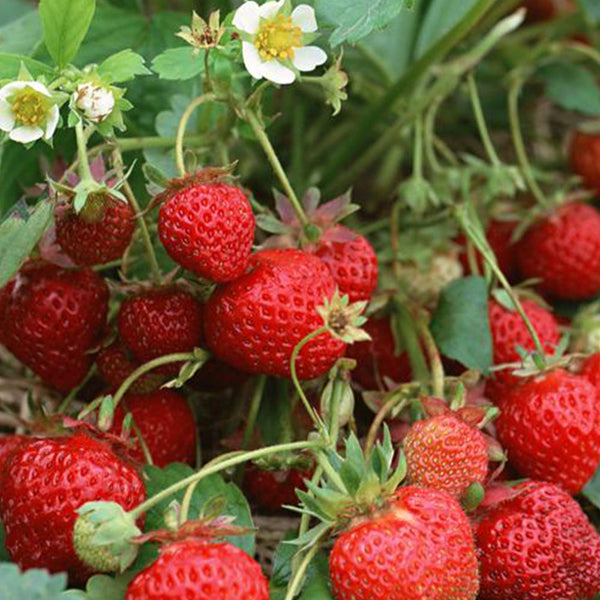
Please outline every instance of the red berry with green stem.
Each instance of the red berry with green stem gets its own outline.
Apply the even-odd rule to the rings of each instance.
[[[161,389],[150,393],[139,395],[127,394],[116,409],[111,432],[117,434],[121,432],[124,419],[129,412],[132,416],[135,425],[129,433],[136,445],[130,453],[131,459],[139,463],[146,463],[137,434],[137,429],[145,443],[155,465],[162,468],[173,462],[185,463],[193,466],[196,460],[197,428],[194,415],[186,400],[180,394],[168,389]]]
[[[387,508],[368,518],[360,518],[336,539],[330,557],[330,571],[333,593],[337,600],[475,600],[479,585],[477,560],[470,524],[460,505],[447,492],[410,486],[399,488]]]
[[[96,361],[100,377],[110,386],[112,390],[117,390],[120,386],[140,365],[128,356],[128,352],[123,343],[118,340],[110,345],[102,349],[98,354]],[[151,372],[143,375],[137,379],[129,388],[129,392],[135,394],[146,394],[157,390],[165,381],[166,377],[155,372]]]
[[[516,310],[511,310],[495,300],[489,300],[489,315],[493,346],[494,365],[500,365],[520,362],[521,358],[516,347],[520,347],[529,352],[535,350],[535,344],[529,331],[520,314]],[[529,299],[521,299],[522,307],[538,336],[545,351],[549,354],[553,354],[561,336],[557,320],[549,310]],[[501,404],[504,395],[510,387],[519,383],[520,378],[515,376],[508,370],[496,371],[488,380],[486,390],[488,394],[496,403]]]
[[[96,193],[89,196],[81,212],[77,213],[71,205],[64,206],[58,205],[55,222],[57,241],[66,254],[78,265],[85,266],[92,266],[107,263],[121,258],[131,242],[135,229],[135,216],[133,210],[129,204],[106,193]]]
[[[473,483],[483,483],[486,478],[489,464],[487,443],[480,430],[468,424],[454,414],[448,413],[414,423],[404,440],[404,450],[408,467],[408,480],[416,485],[445,491],[459,500]]]
[[[592,477],[600,461],[600,400],[597,389],[583,376],[569,373],[561,368],[547,373],[530,377],[508,391],[503,400],[501,412],[496,422],[498,436],[512,466],[523,476],[558,484],[573,495],[577,494]]]
[[[346,356],[357,361],[355,369],[351,371],[352,380],[366,390],[384,390],[386,380],[396,383],[403,383],[411,381],[412,375],[410,360],[407,353],[403,350],[397,350],[389,318],[370,318],[362,328],[372,337],[370,341],[358,342],[349,346],[347,350]]]
[[[587,300],[600,293],[600,215],[596,209],[591,206],[580,203],[568,203],[558,208],[551,214],[533,224],[527,231],[517,246],[517,261],[521,275],[528,279],[540,279],[539,288],[544,293],[561,300]]]
[[[317,243],[314,252],[329,268],[342,295],[348,295],[351,302],[364,301],[370,300],[377,286],[378,274],[378,264],[375,252],[366,238],[341,225],[335,225],[325,231]]]
[[[248,268],[255,230],[255,220],[250,203],[241,189],[218,181],[196,182],[193,176],[188,184],[184,179],[174,188],[165,193],[165,199],[160,209],[158,228],[160,239],[171,258],[186,269],[203,278],[217,282],[231,281],[241,276]]]
[[[77,509],[90,501],[108,501],[118,503],[126,510],[132,510],[145,499],[144,483],[134,467],[120,458],[108,444],[84,434],[77,434],[61,437],[53,437],[33,440],[12,452],[5,463],[3,484],[0,490],[0,518],[6,529],[6,548],[11,558],[21,569],[42,568],[54,573],[67,572],[72,583],[81,584],[94,572],[78,558],[73,545],[73,529],[78,516]]]
[[[600,589],[600,537],[578,504],[557,486],[548,483],[530,482],[521,484],[512,490],[507,498],[486,508],[478,518],[475,528],[480,561],[481,587],[480,598],[487,600],[586,600],[595,596]]]
[[[47,384],[61,392],[67,392],[81,383],[88,371],[93,359],[91,352],[99,343],[106,321],[109,293],[107,286],[101,277],[89,269],[77,270],[67,270],[54,265],[38,262],[30,262],[21,268],[16,277],[0,290],[0,342]]]
[[[230,543],[189,540],[173,543],[163,548],[158,559],[134,578],[128,587],[125,600],[179,600],[186,598],[197,600],[269,600],[268,583],[257,562],[240,549]]]
[[[144,363],[156,358],[173,353],[190,352],[201,343],[203,322],[201,303],[190,293],[176,286],[153,288],[123,301],[118,316],[118,327],[121,338],[139,362]],[[161,367],[161,372],[176,373],[180,364],[172,364]]]
[[[303,339],[323,326],[323,320],[316,309],[334,296],[335,284],[327,266],[315,256],[303,251],[292,249],[277,249],[258,252],[252,258],[249,271],[237,280],[217,288],[205,306],[205,335],[210,350],[218,358],[242,371],[285,377],[290,377],[290,362],[294,349]],[[346,344],[325,331],[308,342],[302,349],[296,362],[297,376],[303,380],[315,378],[327,372],[344,353]]]

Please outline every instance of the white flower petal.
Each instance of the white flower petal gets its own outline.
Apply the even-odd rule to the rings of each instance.
[[[46,128],[44,137],[49,140],[53,135],[57,127],[59,119],[59,108],[55,105],[51,107],[46,124]]]
[[[29,85],[29,82],[24,82],[16,81],[8,84],[4,86],[0,89],[0,99],[5,99],[13,93],[18,90],[23,89]]]
[[[49,97],[51,96],[51,95],[48,89],[42,84],[38,82],[32,81],[30,82],[26,82],[26,86],[31,88]]]
[[[281,0],[277,1],[271,0],[261,5],[259,10],[260,18],[265,19],[270,19],[276,16],[284,5],[285,0]]]
[[[11,131],[15,125],[15,117],[9,104],[4,100],[0,99],[0,130],[7,132]]]
[[[306,72],[314,70],[318,66],[324,64],[327,60],[327,54],[320,48],[316,46],[305,46],[307,47],[297,48],[294,49],[294,55],[293,64],[298,70]]]
[[[309,33],[316,32],[318,28],[314,9],[311,6],[302,4],[296,7],[292,13],[292,24],[298,27],[305,33]]]
[[[39,127],[29,126],[21,126],[12,130],[9,135],[10,139],[16,142],[24,143],[24,144],[35,141],[43,137],[44,133],[43,129]]]
[[[296,78],[296,74],[290,69],[286,67],[276,60],[270,60],[272,61],[263,62],[261,66],[262,70],[262,75],[267,79],[275,83],[283,85],[290,84],[294,82]]]
[[[262,79],[263,75],[262,66],[263,62],[261,59],[257,49],[252,43],[247,42],[243,42],[242,47],[244,64],[249,73],[256,79]]]
[[[233,26],[242,31],[252,34],[257,33],[259,27],[260,13],[259,5],[255,1],[251,0],[242,4],[235,14],[233,21]]]

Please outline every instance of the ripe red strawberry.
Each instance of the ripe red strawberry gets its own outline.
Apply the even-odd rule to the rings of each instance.
[[[590,381],[597,389],[600,395],[600,353],[594,353],[585,360],[582,366],[581,375]]]
[[[412,371],[408,354],[403,351],[397,353],[395,341],[390,325],[389,318],[372,318],[362,327],[371,337],[371,341],[358,342],[349,346],[345,355],[357,361],[356,367],[352,372],[352,379],[366,390],[385,390],[384,380],[388,379],[396,383],[410,382],[412,378]]]
[[[167,354],[190,351],[200,344],[202,339],[202,305],[192,294],[176,286],[150,289],[124,301],[121,307],[118,318],[118,326],[121,339],[132,352],[137,360],[143,363]],[[177,372],[179,365],[166,365],[161,371],[170,373]]]
[[[389,509],[368,519],[361,519],[337,539],[330,556],[330,572],[333,591],[336,600],[475,600],[478,590],[478,567],[470,524],[459,504],[446,492],[409,486],[398,489]]]
[[[115,391],[135,369],[141,365],[129,358],[126,348],[123,343],[117,340],[110,345],[100,351],[97,357],[96,362],[99,374],[104,381]],[[151,372],[143,375],[135,381],[129,389],[129,392],[135,394],[146,394],[154,391],[160,387],[165,381],[165,377],[155,372]]]
[[[471,426],[453,414],[444,414],[414,423],[403,442],[408,468],[408,480],[415,485],[446,491],[455,498],[460,499],[472,483],[485,481],[488,470],[488,453],[486,441],[480,430]]]
[[[585,186],[590,189],[600,193],[600,135],[596,134],[590,134],[579,131],[574,135],[571,145],[570,152],[571,167],[573,172],[581,177]]]
[[[77,264],[83,266],[91,266],[106,263],[121,258],[131,242],[135,228],[135,215],[129,204],[104,193],[90,195],[81,212],[77,214],[72,206],[59,206],[56,215],[56,238],[63,251]]]
[[[486,236],[489,244],[496,257],[498,265],[507,278],[513,279],[516,271],[516,254],[515,250],[516,246],[512,242],[512,238],[515,228],[515,222],[492,220],[489,225],[486,231]],[[466,245],[465,237],[462,233],[455,241],[464,248],[459,257],[464,269],[466,273],[470,273],[470,268]],[[476,250],[475,251],[478,267],[482,270],[484,262],[480,253]]]
[[[244,479],[244,490],[248,498],[263,509],[270,511],[280,511],[283,505],[298,505],[296,490],[306,490],[305,480],[310,479],[312,475],[312,469],[300,470],[295,468],[276,470],[266,470],[254,465],[249,465],[246,469]]]
[[[197,429],[193,412],[184,398],[172,390],[162,389],[143,395],[128,394],[124,397],[122,403],[117,407],[111,432],[117,435],[121,433],[123,421],[127,413],[131,413],[135,424],[138,428],[156,466],[163,467],[174,462],[179,462],[194,465],[196,456]],[[135,448],[130,454],[132,460],[141,463],[146,463],[139,441]],[[132,428],[131,437],[137,441],[136,431]]]
[[[326,231],[315,247],[314,252],[329,268],[342,295],[348,295],[351,302],[364,301],[369,301],[375,290],[378,278],[378,266],[376,254],[366,238],[341,225],[335,225]]]
[[[594,597],[600,588],[600,538],[577,503],[557,486],[545,483],[532,482],[519,485],[508,499],[491,506],[483,515],[476,527],[476,537],[480,558],[481,580],[481,598],[491,600],[585,600]]]
[[[512,388],[505,396],[501,413],[496,422],[498,437],[507,454],[512,466],[523,476],[543,480],[560,485],[571,494],[578,494],[593,475],[600,460],[600,398],[595,387],[583,376],[571,374],[561,369],[556,369],[546,374],[529,378],[520,385]]]
[[[494,300],[489,301],[489,314],[493,346],[494,365],[499,365],[517,362],[521,360],[517,350],[517,345],[528,351],[533,351],[535,347],[533,340],[522,318],[516,310],[512,311]],[[529,299],[522,299],[521,303],[525,312],[538,335],[545,351],[551,354],[560,340],[560,332],[558,323],[550,311]],[[487,394],[498,404],[502,404],[503,396],[508,388],[518,383],[520,379],[510,373],[510,370],[503,370],[495,373],[488,381],[486,389]]]
[[[109,292],[102,278],[91,270],[66,270],[51,264],[32,262],[22,267],[17,276],[0,291],[0,296],[4,298],[0,303],[0,342],[22,362],[31,369],[47,384],[62,392],[66,392],[79,384],[88,372],[92,359],[89,353],[99,342],[106,320]]]
[[[560,207],[552,214],[539,221],[529,228],[517,247],[517,261],[521,275],[525,278],[538,278],[542,280],[538,287],[545,293],[562,300],[586,300],[600,293],[600,214],[591,206],[580,203],[569,203]]]
[[[23,435],[6,435],[1,437],[0,438],[0,484],[1,486],[3,468],[6,461],[10,454],[17,448],[27,442],[30,438]]]
[[[221,282],[231,281],[242,275],[248,267],[255,229],[255,219],[249,202],[241,189],[220,182],[194,183],[187,184],[183,182],[180,188],[167,192],[166,199],[160,209],[158,229],[161,241],[172,259],[197,275],[212,281]]]
[[[235,281],[217,289],[205,305],[205,334],[209,348],[217,358],[243,371],[285,377],[290,377],[290,359],[295,346],[309,334],[323,326],[323,321],[316,309],[333,296],[336,285],[327,267],[319,258],[294,248],[258,251],[252,258],[249,272]],[[297,374],[300,379],[313,379],[327,372],[344,353],[346,344],[327,333],[323,333],[304,346],[296,362]]]
[[[196,600],[269,600],[268,583],[258,563],[240,549],[228,543],[215,543],[192,539],[167,545],[157,560],[133,579],[128,588],[125,600],[181,600],[185,598]]]
[[[73,547],[73,527],[78,516],[76,510],[88,501],[110,501],[118,503],[126,510],[131,510],[145,499],[144,483],[132,465],[122,461],[106,443],[80,433],[71,436],[37,439],[23,445],[10,454],[4,468],[3,484],[0,490],[0,519],[6,528],[6,548],[11,558],[21,569],[44,568],[52,573],[67,572],[72,582],[82,583],[93,573],[80,561]]]

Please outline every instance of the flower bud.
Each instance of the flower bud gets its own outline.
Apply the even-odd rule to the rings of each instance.
[[[95,123],[99,123],[106,119],[112,112],[115,106],[115,100],[113,92],[108,88],[88,82],[78,86],[75,94],[75,105],[82,115],[90,121]]]

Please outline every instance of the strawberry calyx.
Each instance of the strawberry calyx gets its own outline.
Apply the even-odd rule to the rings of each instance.
[[[276,455],[272,455],[254,460],[252,464],[262,471],[270,471],[274,472],[281,471],[288,471],[294,469],[300,471],[308,471],[314,467],[314,460],[310,455],[299,453],[288,452]]]
[[[356,302],[351,304],[348,296],[340,294],[339,289],[336,289],[331,299],[325,299],[322,306],[317,307],[317,311],[322,318],[326,329],[335,337],[347,343],[352,343],[360,341],[367,341],[371,340],[370,335],[361,327],[367,322],[367,318],[363,316],[365,310],[368,303],[365,301]]]

